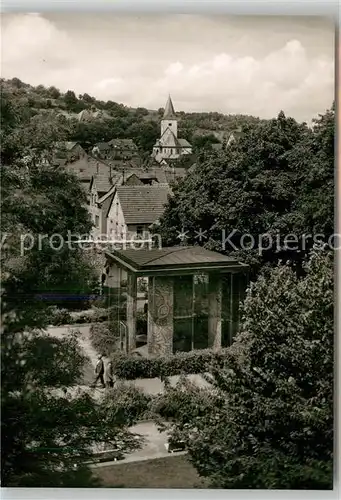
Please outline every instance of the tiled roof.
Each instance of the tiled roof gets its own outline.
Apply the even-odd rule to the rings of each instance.
[[[96,188],[99,193],[103,194],[110,190],[114,184],[118,182],[121,177],[121,173],[116,171],[101,160],[89,156],[85,156],[74,162],[66,164],[67,169],[73,172],[82,180],[89,180],[93,177],[95,180]],[[110,182],[110,175],[112,180]]]
[[[126,224],[152,224],[162,215],[170,193],[170,189],[167,187],[163,187],[156,185],[152,186],[118,186],[117,191],[118,197],[122,208]]]
[[[97,192],[101,194],[107,193],[116,183],[119,179],[120,175],[116,174],[112,174],[111,180],[109,174],[107,173],[102,173],[100,172],[94,176],[96,188]]]
[[[166,176],[165,171],[160,168],[161,167],[157,167],[146,171],[142,169],[133,169],[133,168],[125,170],[125,177],[126,181],[131,175],[136,175],[139,179],[143,180],[144,179],[155,179],[160,183],[167,183],[167,179]]]

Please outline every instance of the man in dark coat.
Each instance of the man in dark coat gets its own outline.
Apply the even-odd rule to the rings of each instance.
[[[93,385],[93,387],[95,387],[98,381],[99,379],[101,383],[103,388],[105,387],[104,380],[104,365],[102,357],[102,355],[98,355],[98,360],[95,369],[95,379]]]

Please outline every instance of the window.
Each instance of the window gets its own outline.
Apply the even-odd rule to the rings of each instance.
[[[95,217],[95,225],[98,229],[99,225],[99,217],[97,214]]]
[[[172,123],[169,123],[169,127],[173,126],[172,125]]]
[[[138,235],[142,235],[144,230],[144,226],[142,225],[138,225],[136,228],[136,234]]]

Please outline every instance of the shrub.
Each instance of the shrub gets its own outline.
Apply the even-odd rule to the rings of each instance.
[[[115,422],[120,421],[126,425],[134,425],[139,420],[143,419],[148,413],[151,400],[151,397],[140,389],[131,385],[121,382],[113,386],[115,387],[106,392],[103,404],[106,410],[107,417]]]
[[[177,353],[168,357],[146,358],[136,358],[130,355],[119,355],[114,361],[114,371],[117,377],[121,379],[132,380],[142,378],[163,378],[176,375],[187,374],[200,374],[206,372],[213,362],[223,364],[227,356],[228,349],[223,349],[217,352],[208,349],[206,350],[200,350],[183,353]]]
[[[71,315],[67,309],[65,309],[51,308],[51,318],[50,320],[52,325],[57,326],[68,324],[71,324],[73,320]]]
[[[117,351],[117,345],[119,337],[114,334],[109,328],[107,324],[103,323],[93,323],[90,328],[90,341],[92,346],[97,352],[102,354],[106,356],[111,356],[112,353]]]

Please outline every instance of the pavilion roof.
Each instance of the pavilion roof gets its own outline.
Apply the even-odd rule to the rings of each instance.
[[[190,272],[203,272],[207,270],[227,271],[248,268],[248,266],[239,262],[235,258],[197,246],[176,246],[178,247],[153,248],[116,250],[107,253],[108,258],[115,261],[120,266],[140,275],[147,275],[164,274],[168,272],[171,274],[181,274],[185,271]]]

